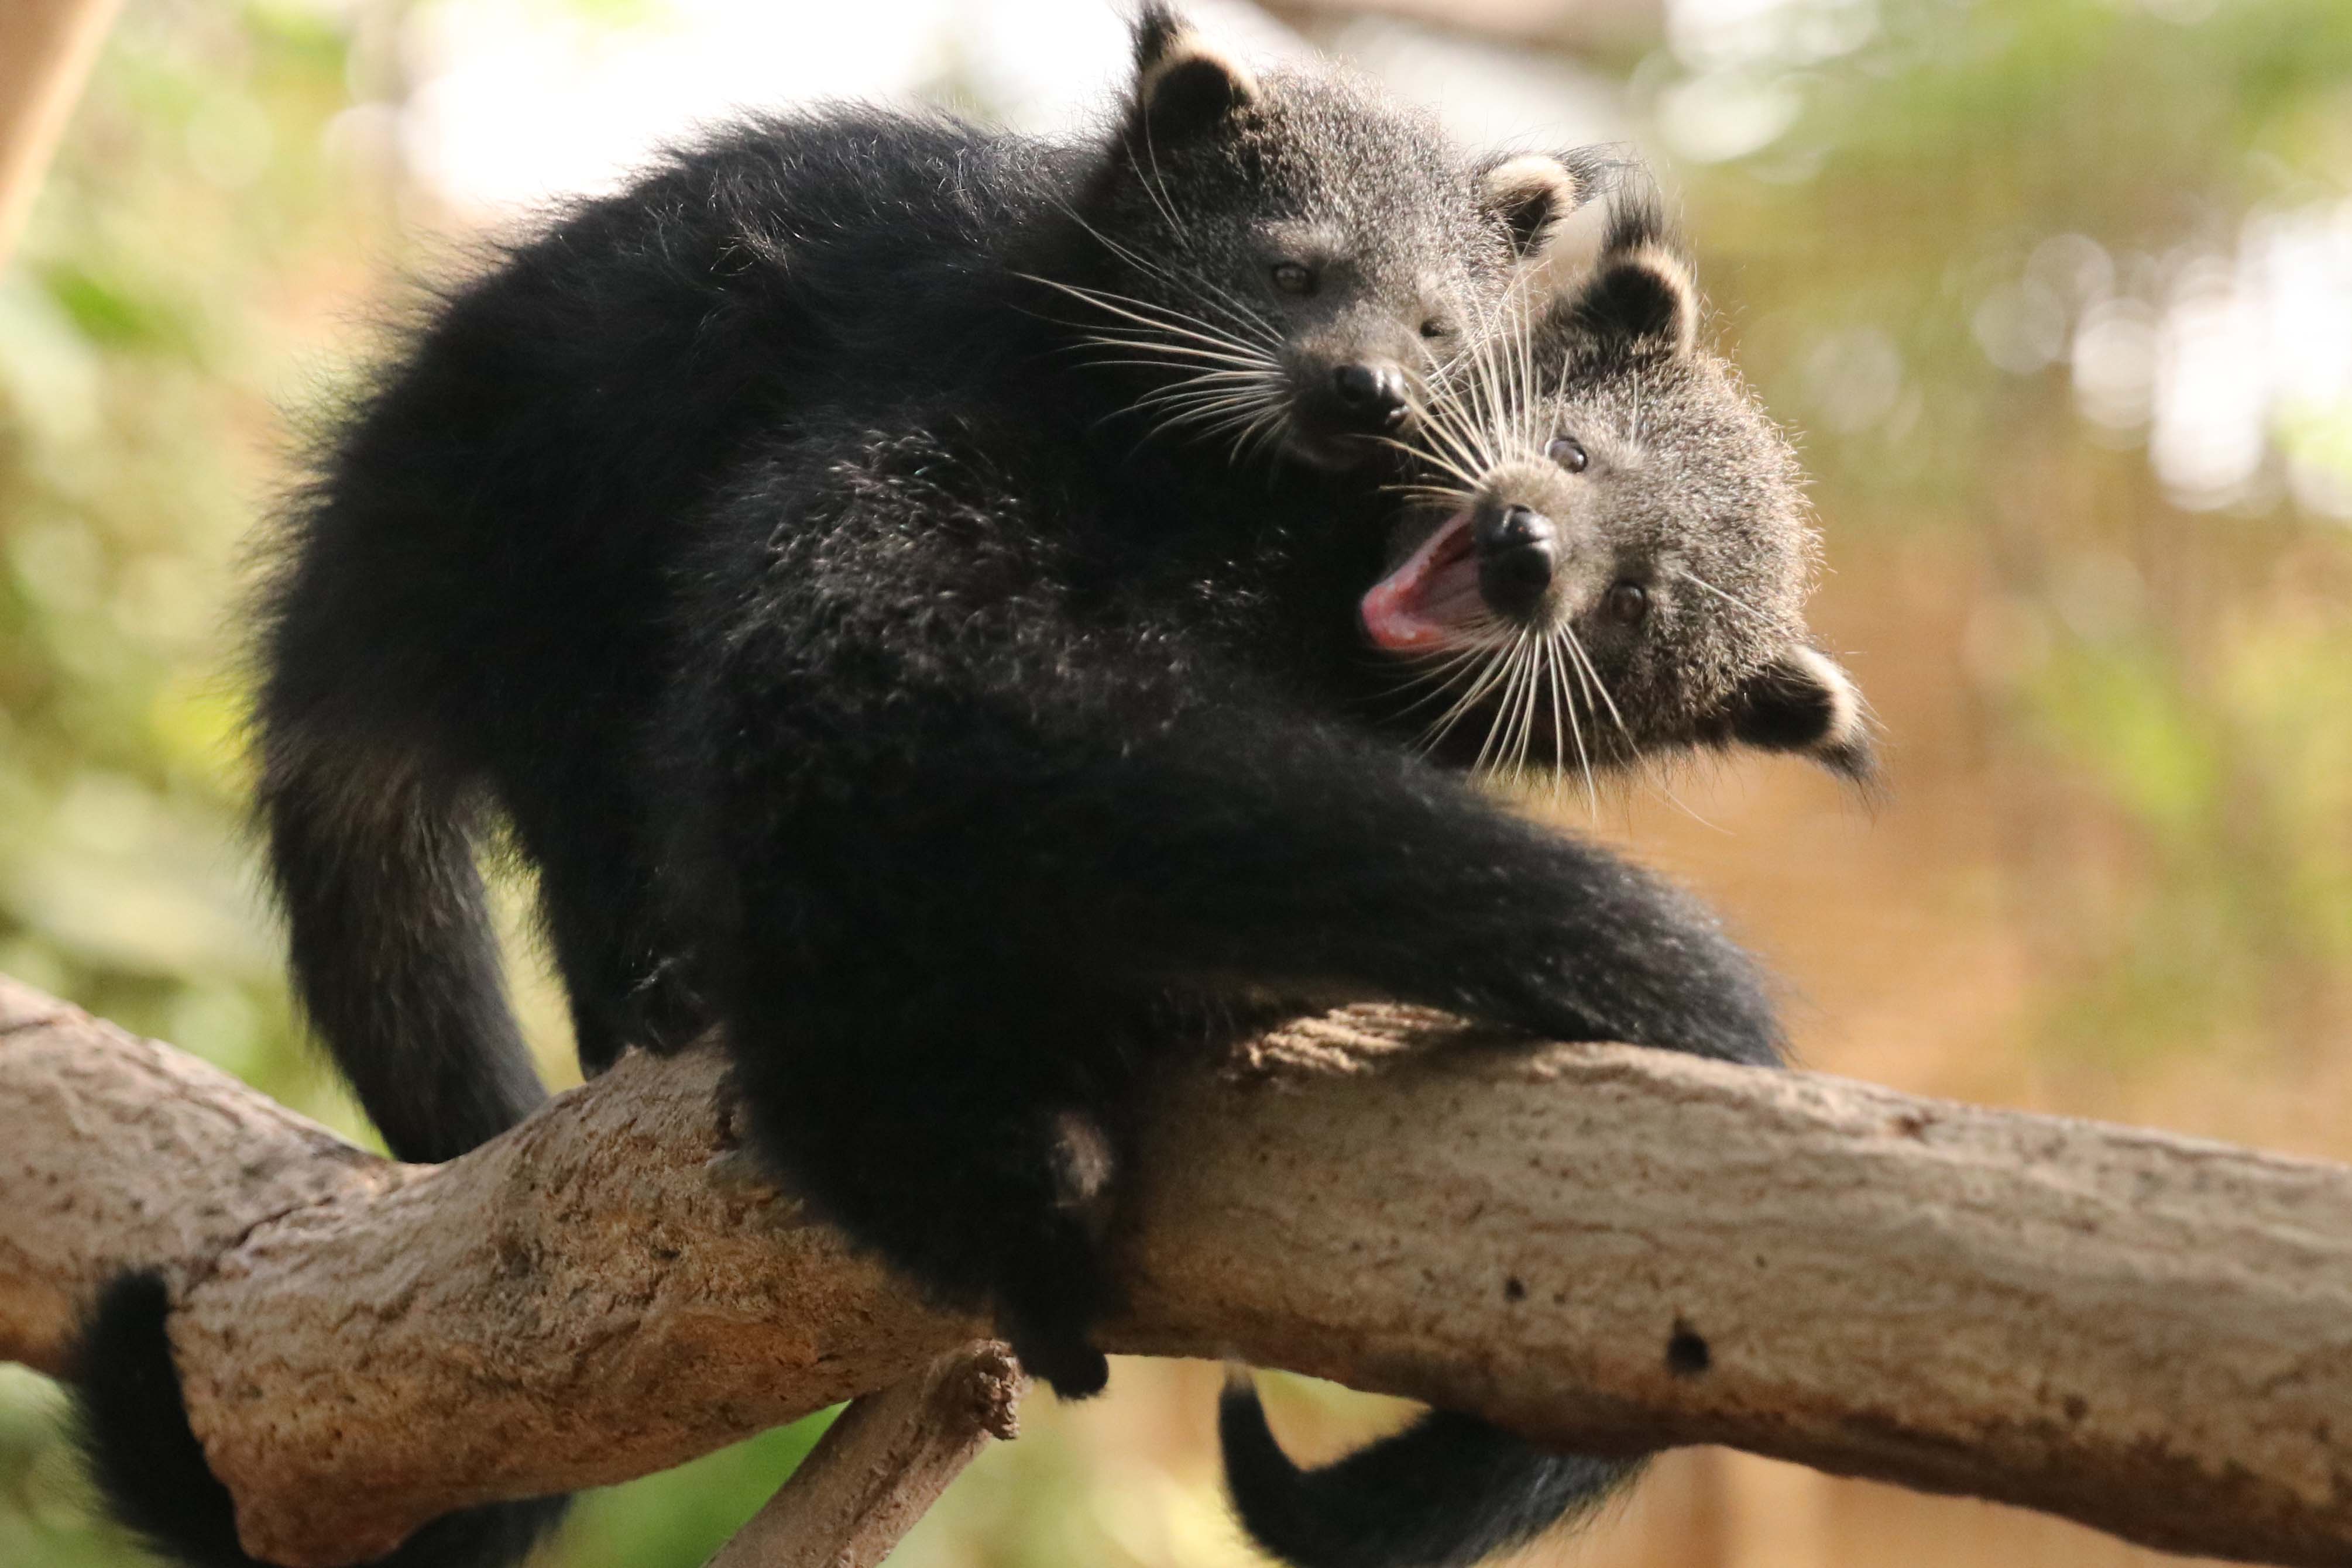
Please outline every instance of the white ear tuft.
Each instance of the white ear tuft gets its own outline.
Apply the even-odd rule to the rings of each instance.
[[[1690,263],[1654,191],[1643,180],[1622,173],[1604,199],[1588,199],[1551,236],[1536,278],[1549,300],[1544,329],[1577,344],[1610,352],[1687,354],[1696,346],[1701,301]]]
[[[1616,297],[1619,319],[1631,336],[1664,340],[1675,354],[1686,353],[1696,343],[1699,298],[1688,264],[1664,246],[1650,243],[1609,257],[1596,287],[1609,289]]]
[[[1864,705],[1858,688],[1842,666],[1811,646],[1800,646],[1790,656],[1791,662],[1804,667],[1825,695],[1827,713],[1824,727],[1818,743],[1822,748],[1847,747],[1867,739]]]
[[[1539,153],[1512,157],[1486,171],[1483,180],[1484,204],[1503,222],[1518,256],[1531,256],[1546,247],[1561,221],[1579,207],[1585,194],[1575,174],[1555,157]]]
[[[1740,697],[1733,728],[1735,738],[1765,749],[1800,753],[1866,789],[1872,783],[1876,767],[1872,726],[1865,705],[1853,679],[1831,657],[1801,643],[1782,653],[1750,681]]]
[[[1262,93],[1254,73],[1237,61],[1188,33],[1175,37],[1157,57],[1141,67],[1137,88],[1137,117],[1155,141],[1172,141],[1213,130],[1258,102]]]

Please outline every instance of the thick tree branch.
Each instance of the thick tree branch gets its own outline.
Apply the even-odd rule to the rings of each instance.
[[[1238,1070],[1173,1076],[1156,1097],[1122,1256],[1130,1308],[1106,1338],[1122,1352],[1242,1356],[1481,1413],[1541,1439],[1618,1445],[1717,1441],[1835,1470],[2041,1507],[2159,1546],[2284,1564],[2352,1563],[2352,1171],[2127,1129],[1927,1102],[1820,1076],[1768,1073],[1619,1047],[1497,1047],[1427,1019],[1360,1011],[1270,1036]],[[0,989],[0,1354],[54,1369],[75,1302],[113,1266],[161,1263],[181,1288],[173,1338],[198,1435],[236,1496],[248,1547],[300,1568],[362,1558],[450,1506],[633,1477],[920,1370],[980,1326],[915,1303],[898,1281],[740,1168],[715,1053],[630,1060],[467,1158],[430,1170],[368,1159],[218,1073],[19,989]]]

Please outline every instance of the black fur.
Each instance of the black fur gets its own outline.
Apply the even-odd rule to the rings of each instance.
[[[80,1443],[89,1471],[114,1515],[158,1555],[187,1568],[270,1568],[245,1552],[238,1540],[231,1493],[215,1478],[189,1423],[165,1329],[170,1309],[169,1289],[162,1276],[150,1270],[121,1274],[104,1289],[82,1323],[70,1370]],[[444,1516],[418,1531],[394,1551],[354,1568],[502,1568],[523,1558],[561,1522],[566,1499],[553,1498],[483,1506]]]
[[[1263,105],[1223,131],[1169,145],[1141,132],[1150,105],[1139,101],[1105,150],[1054,145],[876,110],[754,123],[684,152],[625,194],[585,207],[446,301],[416,345],[339,431],[295,517],[266,611],[259,721],[263,812],[294,940],[298,992],[396,1155],[441,1159],[485,1139],[528,1110],[535,1096],[488,961],[478,892],[453,853],[472,803],[487,792],[542,879],[544,916],[586,1064],[600,1069],[627,1042],[677,1044],[701,1018],[666,936],[646,924],[654,870],[646,802],[625,758],[672,662],[661,577],[685,514],[707,500],[757,437],[841,406],[874,405],[950,384],[974,405],[1015,408],[1065,437],[1076,465],[1118,465],[1150,429],[1103,415],[1169,388],[1140,350],[1088,345],[1087,334],[1139,332],[1092,294],[1161,299],[1232,332],[1231,306],[1175,286],[1259,289],[1269,246],[1346,263],[1351,280],[1289,305],[1277,373],[1300,455],[1323,463],[1360,455],[1320,417],[1334,363],[1416,351],[1416,328],[1499,286],[1512,257],[1504,225],[1478,206],[1478,180],[1423,125],[1339,83],[1310,78],[1270,84]],[[1137,455],[1129,491],[1176,466],[1220,471],[1204,502],[1218,510],[1263,507],[1262,474],[1231,472],[1220,450],[1160,443]],[[497,1065],[461,1083],[434,1064],[462,1059]]]
[[[313,1024],[329,1041],[399,1038],[400,1052],[352,1051],[336,1057],[364,1106],[402,1106],[399,1120],[380,1119],[395,1155],[434,1163],[464,1152],[522,1119],[545,1097],[509,1011],[457,781],[426,777],[417,759],[355,730],[347,754],[290,759],[284,746],[274,756],[262,785],[269,854],[289,920],[292,964]],[[600,1051],[593,1020],[582,1019],[582,1051]],[[282,692],[304,677],[283,670],[273,683]]]
[[[1372,573],[1349,527],[1278,491],[1276,515],[1242,524],[1178,487],[1156,499],[1072,473],[1059,447],[994,416],[919,408],[782,444],[696,524],[700,546],[678,578],[680,661],[650,752],[657,797],[678,803],[667,881],[735,1054],[759,1147],[841,1221],[953,1301],[996,1302],[1025,1361],[1078,1392],[1100,1381],[1085,1328],[1109,1304],[1090,1218],[1054,1197],[1052,1130],[1072,1116],[1117,1138],[1140,1068],[1173,1043],[1156,1014],[1215,1018],[1222,1001],[1245,993],[1398,998],[1517,1025],[1554,1038],[1633,1040],[1750,1061],[1771,1059],[1774,1023],[1750,967],[1693,906],[1610,854],[1527,823],[1345,715],[1349,686],[1367,680],[1347,608]]]
[[[1220,1401],[1219,1427],[1235,1509],[1261,1546],[1289,1562],[1360,1568],[1461,1568],[1522,1545],[1570,1519],[1590,1513],[1639,1476],[1646,1460],[1546,1452],[1476,1420],[1435,1411],[1399,1434],[1312,1472],[1298,1471],[1276,1441],[1253,1384],[1244,1378],[1230,1381]],[[1460,1508],[1459,1499],[1475,1496],[1486,1505],[1474,1514]]]
[[[1433,131],[1333,77],[1245,75],[1185,51],[1181,27],[1154,7],[1139,26],[1139,89],[1104,145],[1066,147],[867,110],[751,124],[678,154],[625,194],[583,207],[452,296],[340,432],[290,520],[262,633],[261,797],[302,1000],[397,1155],[447,1158],[512,1124],[537,1097],[499,995],[466,838],[492,811],[533,868],[586,1067],[722,1025],[757,1152],[825,1212],[945,1301],[992,1308],[1025,1363],[1069,1396],[1103,1384],[1090,1328],[1114,1303],[1100,1249],[1145,1070],[1229,1037],[1241,1009],[1266,994],[1416,1000],[1557,1038],[1630,1040],[1752,1062],[1776,1060],[1777,1028],[1756,970],[1700,909],[1603,850],[1525,823],[1415,751],[1381,714],[1395,674],[1361,646],[1357,601],[1383,570],[1390,474],[1328,399],[1335,366],[1406,365],[1492,305],[1539,223],[1521,200],[1502,211]],[[1424,1539],[1469,1540],[1527,1517],[1527,1461],[1472,1422],[1441,1416],[1361,1456],[1350,1476],[1433,1465]],[[1245,425],[1184,397],[1236,384],[1178,381],[1204,332],[1249,362],[1260,415]],[[1301,269],[1310,287],[1269,288],[1270,263]]]

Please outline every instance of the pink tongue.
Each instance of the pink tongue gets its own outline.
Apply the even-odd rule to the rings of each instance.
[[[1359,612],[1367,632],[1376,646],[1391,651],[1421,651],[1442,645],[1454,630],[1481,612],[1476,564],[1467,535],[1471,518],[1466,511],[1448,519],[1401,566],[1365,594]]]

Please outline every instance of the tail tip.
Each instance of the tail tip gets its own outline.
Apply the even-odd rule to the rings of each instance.
[[[1330,1464],[1308,1470],[1291,1458],[1273,1434],[1252,1379],[1229,1363],[1218,1418],[1229,1497],[1242,1527],[1265,1552],[1298,1568],[1466,1568],[1525,1545],[1553,1529],[1590,1514],[1639,1469],[1640,1461],[1551,1452],[1470,1416],[1437,1411]]]

